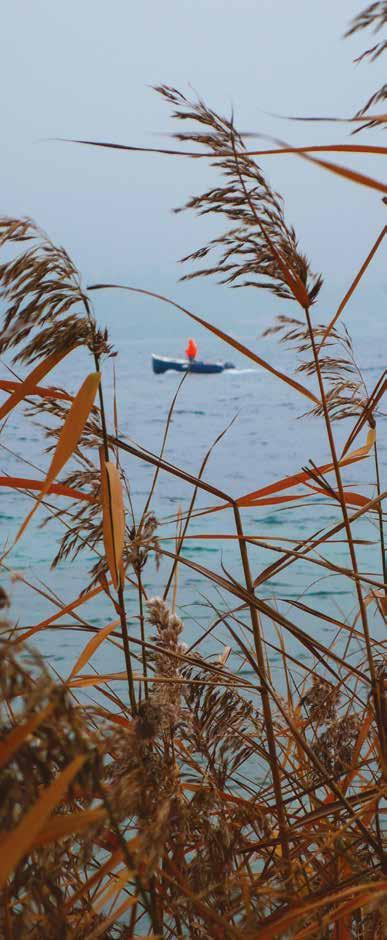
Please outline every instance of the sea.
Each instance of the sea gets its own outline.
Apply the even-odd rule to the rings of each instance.
[[[218,375],[188,375],[178,394],[166,440],[164,456],[168,462],[194,475],[217,438],[225,432],[211,452],[202,478],[236,499],[311,465],[329,464],[330,457],[323,419],[307,415],[308,399],[208,332],[190,323],[176,310],[159,316],[153,299],[128,300],[112,295],[107,318],[112,338],[120,354],[103,365],[103,386],[110,427],[113,431],[113,397],[116,390],[119,433],[123,440],[159,455],[169,410],[182,376],[173,372],[157,377],[151,370],[151,354],[182,356],[188,335],[197,337],[200,358],[233,360],[236,368]],[[231,647],[229,663],[251,679],[251,666],[241,658],[228,624],[251,645],[247,612],[232,613],[212,631],[212,623],[238,606],[238,600],[214,580],[214,574],[244,585],[240,556],[235,534],[233,512],[223,510],[194,516],[189,527],[176,582],[176,609],[184,624],[183,638],[188,648],[194,647],[213,661]],[[11,549],[16,532],[32,505],[30,496],[3,486],[0,491],[1,542],[4,552],[1,582],[11,598],[7,618],[20,635],[78,598],[88,585],[95,555],[86,548],[75,560],[66,559],[53,571],[51,565],[64,530],[60,520],[47,520],[47,511],[40,507],[20,541]],[[324,566],[299,559],[259,586],[256,594],[309,635],[360,663],[365,653],[355,633],[347,646],[348,630],[339,634],[336,621],[359,627],[353,581],[342,573],[328,571]],[[245,534],[266,541],[266,546],[248,545],[250,565],[253,579],[279,557],[277,549],[295,548],[294,540],[302,540],[341,521],[341,512],[334,499],[315,495],[289,503],[241,509]],[[82,623],[69,614],[58,618],[52,626],[36,633],[30,641],[56,675],[66,679],[90,637],[87,625],[100,629],[118,617],[110,600],[103,593],[76,609]],[[0,476],[12,475],[42,479],[49,463],[43,429],[18,406],[0,432]],[[150,508],[158,520],[157,534],[161,547],[173,553],[180,515],[186,513],[192,493],[191,485],[163,470],[159,473]],[[350,324],[355,350],[369,391],[373,388],[386,366],[385,317],[379,309],[366,317],[358,314]],[[264,337],[253,309],[240,318],[218,319],[217,324],[280,370],[294,374],[297,354],[279,345],[276,337]],[[376,515],[353,526],[360,571],[379,583],[383,577]],[[121,452],[121,462],[126,471],[135,520],[140,520],[156,469],[145,460]],[[76,351],[46,380],[74,394],[93,365],[86,351]],[[123,669],[122,654],[116,643],[106,640],[83,669],[89,676],[96,669],[108,676]],[[375,495],[375,470],[372,456],[344,471],[345,485],[366,496]],[[151,555],[142,573],[147,597],[161,596],[173,562],[162,556],[159,565]],[[279,629],[267,616],[262,618],[273,685],[281,684],[282,666]],[[282,639],[292,658],[295,682],[304,682],[311,662],[309,650],[285,628]],[[345,536],[341,531],[334,540],[313,553],[315,562],[327,560],[344,568],[350,563]],[[138,592],[127,583],[125,597],[130,636],[139,637]],[[387,483],[386,416],[378,417],[377,434],[382,485]],[[385,627],[374,600],[368,606],[371,634],[380,644],[385,638]],[[206,492],[198,492],[194,511],[222,505],[222,501]],[[353,421],[335,423],[338,452],[345,442]],[[364,445],[367,433],[364,428],[354,446]],[[298,380],[314,389],[313,380],[299,375]],[[5,361],[1,364],[1,376],[10,378]],[[209,574],[185,564],[184,560],[208,570]],[[294,606],[294,601],[309,607],[308,611]],[[69,508],[68,499],[56,503]],[[373,585],[365,585],[366,596]]]

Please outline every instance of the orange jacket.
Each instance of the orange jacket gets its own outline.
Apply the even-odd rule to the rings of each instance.
[[[197,345],[194,339],[190,338],[188,341],[187,347],[185,351],[186,358],[189,359],[193,359],[197,356],[198,349]]]

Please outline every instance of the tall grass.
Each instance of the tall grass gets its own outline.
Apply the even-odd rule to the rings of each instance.
[[[387,862],[382,830],[386,793],[386,691],[385,646],[379,637],[387,614],[383,498],[378,436],[386,373],[368,390],[342,319],[346,307],[387,233],[370,233],[371,249],[330,322],[318,323],[313,308],[322,286],[286,217],[283,200],[273,189],[232,119],[223,118],[202,102],[163,85],[158,89],[186,130],[175,135],[181,150],[170,149],[171,158],[210,160],[216,173],[215,187],[189,200],[186,208],[203,216],[215,213],[227,226],[216,239],[182,260],[190,266],[185,278],[215,276],[227,284],[271,292],[286,308],[269,330],[293,350],[294,370],[284,372],[207,320],[162,295],[129,285],[95,284],[86,289],[71,259],[28,219],[2,219],[0,283],[4,312],[0,354],[12,354],[14,367],[28,367],[26,376],[0,379],[6,398],[0,409],[0,420],[11,426],[14,409],[24,408],[27,430],[33,421],[44,422],[51,456],[46,476],[0,477],[0,485],[27,493],[33,507],[0,559],[5,573],[35,511],[57,521],[63,534],[53,565],[85,553],[94,559],[84,591],[62,603],[43,621],[23,627],[2,589],[0,782],[2,827],[0,869],[2,935],[7,938],[107,937],[321,938],[381,940],[386,930]],[[181,384],[169,409],[161,452],[152,452],[120,434],[119,386],[107,408],[104,375],[106,359],[114,354],[107,331],[98,327],[93,304],[97,289],[144,293],[196,322],[290,388],[309,420],[320,420],[327,458],[237,497],[224,491],[221,481],[210,482],[210,448],[196,476],[166,458],[166,443]],[[309,594],[284,606],[280,591],[268,599],[263,586],[302,561],[315,574],[345,578],[353,597],[353,615],[333,614],[330,606],[315,608]],[[317,506],[323,501],[339,509],[338,521],[305,537],[280,540],[246,531],[245,509],[273,506]],[[59,679],[33,648],[33,642],[60,621],[86,639],[68,675]],[[209,601],[207,628],[189,648],[189,614],[179,615],[178,600],[181,581],[193,570],[222,597],[218,607]],[[279,146],[266,153],[290,152],[371,191],[370,198],[385,197],[387,185],[362,173],[313,155],[314,150],[385,153],[387,148],[352,144],[316,148]],[[190,537],[234,540],[244,579],[199,564],[183,552]],[[153,494],[163,473],[186,482],[192,494],[176,517],[173,541],[152,511]],[[50,371],[81,346],[90,353],[90,370],[77,394],[47,384]],[[143,505],[132,503],[128,457],[153,467],[152,485]],[[373,524],[376,570],[363,572],[358,554],[363,520]],[[169,570],[162,598],[148,596],[146,568],[162,559]],[[99,629],[85,619],[83,606],[99,596],[108,600],[112,617]],[[355,20],[353,30],[386,23],[386,4],[379,2]],[[115,672],[100,673],[92,659],[105,643],[114,654]],[[207,514],[220,519],[217,531],[198,535],[191,522]],[[367,463],[367,492],[355,490],[347,471]],[[331,551],[336,538],[345,540],[347,562],[339,566]],[[269,658],[273,647],[281,660],[281,681],[274,683]],[[219,655],[209,654],[205,640],[228,635]],[[127,619],[127,589],[137,596],[137,617]],[[334,642],[324,642],[315,624],[335,627]],[[362,126],[385,123],[366,108],[361,111]],[[335,424],[344,419],[347,434],[340,448]],[[268,558],[257,574],[255,549]],[[300,627],[300,612],[309,616],[310,630]],[[196,504],[203,493],[208,505]]]

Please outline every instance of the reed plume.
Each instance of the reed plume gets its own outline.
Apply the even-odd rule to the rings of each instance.
[[[383,0],[379,2],[375,2],[366,7],[354,18],[345,34],[347,38],[361,31],[369,30],[374,34],[378,34],[387,27],[387,3]],[[368,113],[370,109],[378,105],[384,106],[387,99],[387,84],[383,84],[367,101],[358,111],[355,117],[360,118],[364,116],[367,120],[359,127],[355,129],[354,133],[367,129],[374,128],[379,126],[379,122]],[[373,62],[379,58],[387,49],[387,39],[380,39],[363,53],[354,61],[359,62],[366,60]]]
[[[173,134],[176,140],[203,146],[212,153],[215,168],[222,171],[225,183],[189,200],[183,208],[192,210],[199,215],[214,214],[234,223],[233,227],[181,260],[185,262],[197,262],[215,253],[217,260],[213,266],[193,271],[183,276],[182,280],[217,274],[222,283],[235,287],[247,286],[268,289],[277,296],[289,300],[294,299],[283,271],[282,260],[294,277],[298,277],[304,286],[311,304],[315,301],[322,284],[322,277],[313,275],[307,258],[299,249],[295,230],[287,224],[284,214],[283,199],[270,186],[257,163],[247,153],[243,137],[235,128],[233,120],[220,116],[201,100],[190,101],[180,92],[165,85],[156,89],[167,102],[174,105],[173,115],[178,121],[189,122],[199,128]]]

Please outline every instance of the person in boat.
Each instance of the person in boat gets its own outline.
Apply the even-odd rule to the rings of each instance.
[[[198,348],[195,340],[189,337],[187,347],[185,351],[185,355],[189,362],[193,362],[196,357],[198,352]]]

